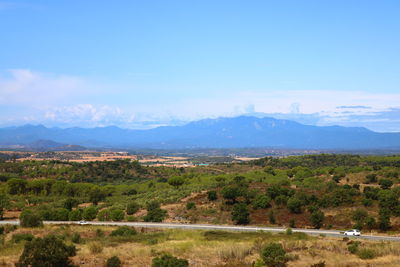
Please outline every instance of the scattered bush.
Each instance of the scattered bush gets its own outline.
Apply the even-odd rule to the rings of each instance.
[[[41,217],[37,214],[30,210],[24,210],[20,215],[19,220],[20,218],[20,223],[21,227],[39,227],[43,225],[43,223]]]
[[[363,249],[359,249],[359,252],[358,250],[357,254],[360,259],[364,259],[364,260],[368,259],[372,259],[376,257],[376,254],[374,250],[366,248],[361,248]]]
[[[209,201],[213,201],[217,200],[217,192],[213,190],[212,191],[208,191],[207,194],[207,196]]]
[[[186,209],[189,210],[196,208],[196,204],[193,202],[188,202],[186,205]]]
[[[237,224],[248,224],[249,222],[249,216],[250,214],[246,204],[244,203],[238,203],[233,206],[232,214],[231,212],[232,217],[232,221],[233,221]]]
[[[88,245],[89,247],[90,252],[93,254],[98,254],[102,252],[103,251],[103,247],[101,243],[97,242],[93,242]]]
[[[122,264],[121,260],[116,256],[112,256],[114,257],[108,258],[106,263],[106,267],[118,267],[123,266],[120,264]]]
[[[264,209],[270,207],[270,204],[271,200],[268,196],[259,194],[261,195],[257,195],[253,201],[253,208],[256,209]]]
[[[35,238],[34,237],[32,234],[28,233],[19,233],[17,234],[13,234],[11,239],[14,243],[18,243],[22,241],[31,241]]]
[[[180,259],[173,256],[171,255],[165,254],[160,257],[157,257],[152,260],[152,267],[188,267],[189,265],[188,261],[185,259]]]
[[[126,212],[128,215],[132,215],[136,213],[140,208],[140,205],[135,202],[132,202],[128,204],[126,208]]]
[[[271,243],[264,247],[261,252],[261,257],[267,266],[277,266],[275,267],[281,266],[285,266],[285,265],[288,260],[287,255],[286,257],[286,252],[283,248],[281,244],[277,243]]]
[[[71,246],[66,245],[63,241],[54,236],[47,236],[43,238],[36,238],[31,241],[26,243],[22,254],[20,257],[16,267],[36,266],[57,267],[70,267],[74,266],[68,258],[76,255],[76,251],[75,246],[71,245]]]
[[[137,234],[137,232],[134,228],[127,226],[121,226],[116,229],[117,230],[112,231],[110,235],[113,236],[131,236]]]
[[[78,233],[74,233],[72,236],[71,241],[74,243],[80,243],[81,241],[81,235]]]

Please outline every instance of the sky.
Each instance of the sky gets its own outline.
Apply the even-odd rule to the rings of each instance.
[[[126,128],[147,128],[162,125],[177,125],[194,120],[247,114],[297,120],[305,124],[325,125],[363,126],[375,131],[388,132],[400,131],[400,1],[337,0],[333,1],[243,0],[161,1],[96,1],[92,0],[24,1],[0,0],[0,127],[28,124],[41,124],[51,127],[90,127],[114,125]]]

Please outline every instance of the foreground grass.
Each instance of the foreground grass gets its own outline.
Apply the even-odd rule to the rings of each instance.
[[[73,233],[79,233],[81,237],[80,243],[76,244],[78,251],[72,262],[79,266],[103,266],[107,258],[114,256],[118,256],[125,266],[150,266],[152,258],[166,252],[181,258],[187,258],[191,266],[250,266],[259,256],[260,249],[269,242],[280,242],[288,253],[291,260],[287,266],[309,266],[318,262],[324,261],[327,266],[400,266],[400,243],[390,242],[380,242],[362,241],[359,248],[372,250],[375,254],[373,259],[364,260],[355,254],[351,254],[348,250],[348,242],[340,239],[324,237],[311,237],[301,233],[285,234],[275,234],[264,232],[236,232],[189,230],[177,230],[137,229],[138,233],[132,236],[113,237],[109,235],[116,227],[76,226],[45,226],[44,228],[32,229],[18,229],[3,236],[3,243],[0,248],[0,266],[13,266],[22,252],[24,241],[17,243],[13,242],[12,234],[30,233],[36,236],[42,236],[48,234],[55,234],[64,239],[66,243],[71,243]]]

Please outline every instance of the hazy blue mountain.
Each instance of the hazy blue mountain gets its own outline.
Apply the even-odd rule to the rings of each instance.
[[[311,149],[375,149],[400,148],[400,133],[377,133],[361,127],[352,127],[330,126],[324,127],[305,125],[293,121],[268,118],[259,118],[248,116],[242,116],[233,118],[206,119],[189,123],[183,126],[168,126],[145,130],[129,130],[116,127],[80,128],[47,128],[41,125],[37,126],[29,125],[17,127],[0,128],[0,145],[28,144],[43,139],[56,142],[72,144],[90,147],[116,147],[167,148],[228,148],[251,147],[265,147]]]

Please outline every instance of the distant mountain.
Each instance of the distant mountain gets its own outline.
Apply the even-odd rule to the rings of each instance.
[[[41,125],[27,125],[19,127],[0,128],[0,145],[25,145],[42,140],[51,140],[55,142],[74,144],[89,147],[150,148],[163,148],[167,149],[184,148],[226,148],[259,147],[303,149],[387,149],[400,148],[400,133],[377,133],[361,127],[352,127],[330,126],[324,127],[305,125],[293,121],[268,118],[260,118],[248,116],[242,116],[233,118],[208,119],[192,122],[182,126],[167,126],[146,130],[134,130],[122,129],[114,126],[93,128],[47,128]]]

